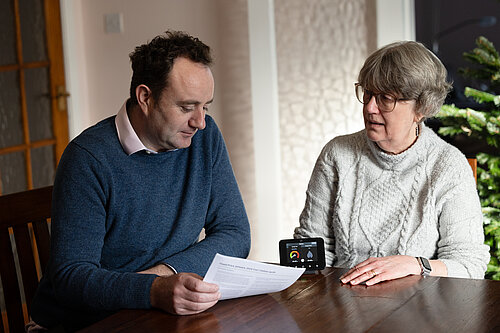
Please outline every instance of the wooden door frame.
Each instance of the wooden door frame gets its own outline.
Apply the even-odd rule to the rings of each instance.
[[[60,8],[62,27],[64,56],[65,64],[66,84],[71,96],[68,100],[68,111],[70,115],[68,119],[69,129],[69,138],[71,139],[75,137],[87,127],[90,125],[88,120],[86,84],[87,84],[86,71],[85,73],[86,64],[84,43],[81,28],[83,30],[81,13],[82,11],[82,5],[80,1],[61,1]]]
[[[33,189],[33,175],[31,163],[31,149],[50,145],[54,145],[54,166],[56,166],[68,142],[69,137],[68,132],[68,120],[67,109],[59,109],[58,104],[58,86],[62,91],[66,91],[65,86],[64,57],[62,43],[62,38],[60,8],[59,0],[43,0],[43,8],[45,16],[45,35],[47,51],[47,60],[24,63],[21,35],[20,11],[18,0],[12,0],[13,9],[15,16],[14,26],[16,37],[16,64],[4,65],[0,66],[4,70],[8,71],[10,70],[19,72],[19,96],[21,100],[20,107],[22,117],[23,143],[17,145],[0,148],[1,154],[6,154],[16,152],[24,152],[25,158],[26,174],[25,174],[27,189]],[[25,75],[23,70],[31,68],[42,68],[47,66],[49,73],[49,92],[51,100],[52,128],[52,133],[53,137],[33,142],[30,141],[29,130],[28,113],[26,99]],[[60,62],[53,61],[61,58]],[[59,124],[65,124],[65,126],[59,126]],[[0,186],[0,195],[2,190]]]
[[[56,165],[59,160],[69,140],[68,123],[68,113],[67,106],[65,110],[60,110],[58,104],[58,98],[66,98],[66,96],[58,96],[57,87],[62,87],[63,91],[66,91],[65,73],[64,68],[64,63],[59,64],[51,64],[50,69],[50,90],[52,109],[52,116],[54,136],[56,138],[55,151]],[[45,0],[44,3],[46,22],[51,22],[51,24],[46,24],[46,36],[48,51],[48,55],[49,59],[55,59],[59,57],[62,61],[64,58],[61,20],[59,0]],[[68,126],[55,126],[65,122]]]

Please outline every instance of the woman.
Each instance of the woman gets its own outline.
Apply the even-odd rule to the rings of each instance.
[[[295,229],[294,238],[324,237],[327,265],[352,268],[340,278],[342,282],[354,285],[364,282],[369,285],[414,274],[475,278],[483,278],[489,258],[488,246],[484,245],[481,208],[472,171],[464,155],[441,139],[431,130],[424,125],[423,120],[438,113],[451,86],[446,80],[446,70],[437,57],[418,42],[395,42],[378,50],[369,56],[360,72],[355,88],[358,100],[363,104],[364,130],[353,134],[334,138],[323,149],[316,163],[308,188],[305,206],[300,217],[300,226]]]

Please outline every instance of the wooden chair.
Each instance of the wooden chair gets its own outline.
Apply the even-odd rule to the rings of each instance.
[[[6,195],[0,197],[0,274],[6,309],[2,313],[2,319],[3,325],[0,324],[0,332],[24,332],[24,326],[29,319],[29,309],[44,268],[47,264],[49,256],[50,244],[49,221],[51,213],[52,186]],[[17,279],[20,272],[21,280]]]
[[[475,158],[467,158],[468,161],[470,166],[471,166],[476,183],[477,183],[477,159]]]

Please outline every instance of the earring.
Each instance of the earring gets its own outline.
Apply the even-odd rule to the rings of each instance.
[[[417,138],[419,135],[420,129],[419,128],[419,124],[418,122],[415,130],[415,134]]]

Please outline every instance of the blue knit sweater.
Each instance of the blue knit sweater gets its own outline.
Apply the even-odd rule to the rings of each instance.
[[[141,151],[128,156],[119,142],[113,117],[104,120],[85,131],[68,145],[59,164],[54,185],[51,234],[52,242],[50,263],[33,301],[31,314],[34,321],[47,328],[63,323],[69,329],[79,328],[105,316],[111,311],[124,308],[150,308],[150,288],[156,276],[134,273],[151,267],[159,263],[167,263],[180,272],[194,272],[203,276],[216,253],[246,258],[250,247],[249,223],[221,133],[211,117],[207,116],[205,129],[196,133],[189,148],[155,154],[151,154]],[[198,236],[205,227],[206,238],[198,243]]]

